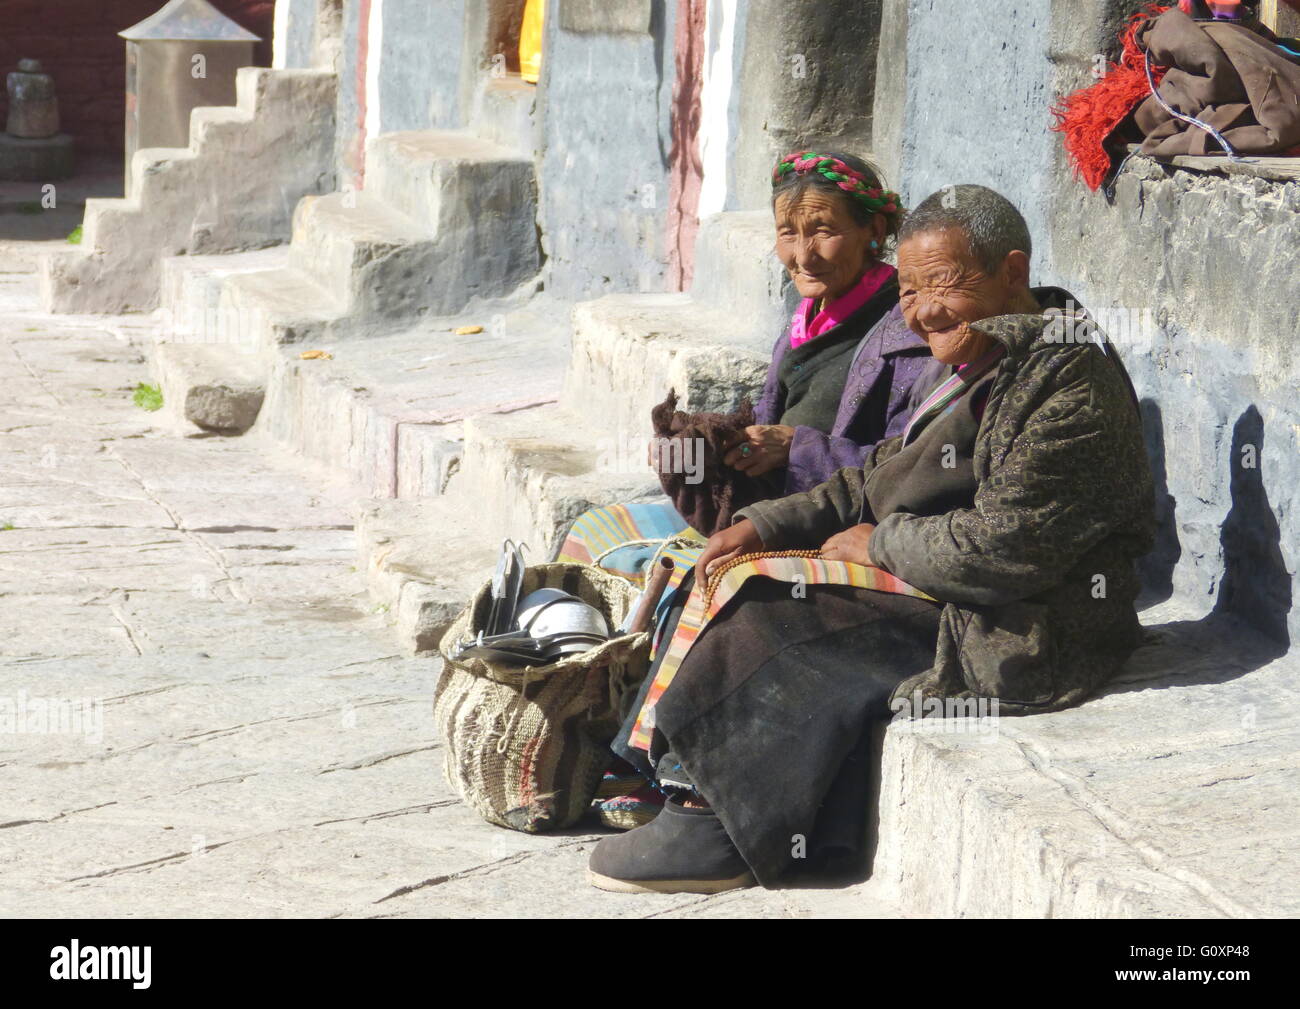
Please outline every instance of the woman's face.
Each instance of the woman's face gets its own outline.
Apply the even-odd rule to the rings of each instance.
[[[857,224],[844,200],[814,187],[797,196],[785,194],[778,197],[774,208],[777,238],[775,252],[803,298],[834,300],[849,291],[875,257],[870,247],[872,241],[882,241],[885,228],[884,218],[877,214],[868,225]]]
[[[1013,252],[996,276],[985,273],[971,254],[965,236],[955,229],[915,234],[899,245],[898,260],[901,310],[910,329],[927,342],[934,357],[947,365],[973,362],[993,348],[993,339],[971,327],[972,323],[1012,312],[1016,292],[1027,283],[1028,261],[1023,253]]]

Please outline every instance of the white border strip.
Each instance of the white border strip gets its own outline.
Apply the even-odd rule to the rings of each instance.
[[[277,0],[274,10],[273,33],[273,48],[272,69],[287,69],[288,62],[290,10],[291,0]]]
[[[380,136],[382,129],[381,104],[380,100],[383,47],[383,14],[384,0],[371,0],[368,30],[366,63],[366,113],[364,125],[367,143]]]
[[[697,217],[702,218],[723,211],[728,197],[728,158],[730,142],[730,116],[733,97],[737,23],[737,0],[709,0],[706,12],[705,39],[706,50],[704,60],[701,94],[701,122],[699,140],[703,174]],[[710,43],[716,34],[718,40],[716,52]]]

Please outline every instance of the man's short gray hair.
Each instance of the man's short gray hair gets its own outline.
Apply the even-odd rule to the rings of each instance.
[[[951,229],[958,230],[966,237],[971,252],[985,273],[997,272],[1010,252],[1018,250],[1032,256],[1032,244],[1028,226],[1023,216],[1010,201],[996,191],[982,185],[964,184],[948,186],[932,194],[906,215],[899,234],[900,244],[915,235]]]

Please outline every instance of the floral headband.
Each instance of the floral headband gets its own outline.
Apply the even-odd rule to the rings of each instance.
[[[773,172],[773,187],[777,186],[792,172],[800,176],[815,172],[845,191],[873,212],[894,215],[899,212],[901,201],[897,193],[877,187],[873,187],[863,174],[853,169],[839,159],[809,151],[805,151],[789,155],[780,161]]]

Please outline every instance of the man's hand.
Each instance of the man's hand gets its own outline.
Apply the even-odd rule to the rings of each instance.
[[[751,425],[727,441],[723,463],[753,477],[758,477],[768,472],[788,465],[790,449],[795,432],[795,427],[781,425]]]
[[[708,578],[713,569],[736,557],[746,554],[762,551],[764,546],[753,523],[747,518],[710,537],[706,546],[695,566],[695,583],[701,588],[707,585]]]
[[[851,527],[831,537],[821,548],[822,559],[867,565],[872,565],[868,549],[871,536],[875,528],[874,524],[860,524]]]

